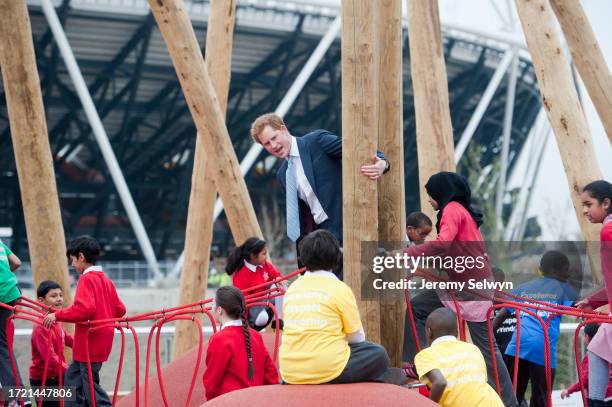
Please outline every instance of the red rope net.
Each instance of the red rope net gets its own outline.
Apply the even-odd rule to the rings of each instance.
[[[107,327],[113,327],[121,332],[121,345],[118,369],[111,403],[116,404],[125,354],[126,339],[125,330],[131,331],[135,352],[135,406],[139,407],[141,402],[139,394],[140,380],[139,374],[140,354],[138,337],[133,323],[147,321],[153,322],[147,338],[143,407],[148,407],[148,398],[150,358],[155,338],[154,348],[159,389],[165,407],[169,405],[162,374],[160,355],[160,336],[162,327],[168,323],[179,320],[191,321],[198,327],[199,333],[196,364],[194,368],[185,404],[189,405],[197,380],[197,375],[202,357],[204,342],[200,317],[207,317],[215,333],[217,328],[212,312],[213,299],[209,298],[193,303],[122,318],[92,321],[84,323],[89,329],[89,334],[95,334],[96,330]],[[544,349],[548,405],[552,407],[552,380],[550,364],[550,345],[548,339],[548,325],[553,316],[564,315],[576,317],[582,320],[576,329],[574,337],[574,347],[579,380],[583,399],[586,405],[585,389],[582,381],[579,346],[579,332],[585,324],[593,322],[604,323],[612,323],[612,317],[605,314],[568,307],[531,299],[525,299],[512,294],[496,290],[490,297],[477,292],[471,293],[486,300],[496,301],[488,312],[488,336],[491,355],[494,354],[494,338],[490,318],[494,310],[500,308],[514,308],[520,313],[532,315],[541,325],[545,336]],[[272,309],[276,323],[273,358],[277,363],[280,335],[277,311],[270,299],[284,295],[285,291],[279,283],[294,277],[305,270],[301,269],[267,283],[252,287],[244,291],[248,309],[253,306],[266,306]],[[14,377],[17,383],[17,367],[12,350],[14,338],[14,318],[41,325],[48,308],[23,296],[13,307],[0,302],[0,307],[11,310],[13,314],[7,321],[6,327],[9,356]],[[418,351],[421,349],[409,297],[407,293],[405,297],[408,321]],[[452,297],[458,319],[460,339],[465,340],[465,323],[460,314],[457,298]],[[95,394],[91,366],[91,361],[87,360],[88,367],[90,394]],[[435,281],[443,281],[440,277],[419,270],[417,275]],[[513,385],[515,393],[517,387],[518,357],[514,359]],[[516,355],[520,354],[520,318],[517,317],[517,328]],[[500,393],[500,383],[497,373],[496,358],[492,357],[496,388]],[[49,358],[45,362],[41,387],[45,387]],[[537,314],[542,310],[550,314],[546,321]],[[62,386],[62,375],[59,375],[59,385]],[[20,399],[20,405],[24,407],[24,400]],[[42,400],[38,400],[38,405],[44,405]],[[91,400],[91,405],[95,407],[95,400]],[[88,346],[85,353],[89,356]]]

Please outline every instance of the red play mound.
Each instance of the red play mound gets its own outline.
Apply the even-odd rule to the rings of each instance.
[[[195,348],[183,356],[165,366],[162,370],[164,386],[169,406],[185,406],[188,391],[196,362],[197,352],[197,348]],[[154,361],[150,368],[150,376],[148,390],[148,406],[153,407],[164,406]],[[198,373],[194,389],[189,406],[194,407],[200,406],[206,400],[202,382],[202,378],[205,366],[206,340]],[[135,406],[135,392],[133,392],[116,403],[118,407],[131,407]],[[274,338],[274,333],[264,333],[262,336],[265,344],[271,356],[273,357]],[[141,377],[140,396],[140,405],[144,406],[144,378]],[[141,349],[142,354],[147,349]],[[140,363],[145,363],[143,359]]]
[[[286,407],[312,407],[335,406],[366,407],[384,407],[405,406],[420,407],[437,406],[439,405],[422,396],[416,391],[403,388],[395,385],[376,383],[358,383],[356,384],[332,385],[282,385],[253,387],[225,394],[206,403],[201,407],[234,407],[238,406],[261,407],[281,406]]]

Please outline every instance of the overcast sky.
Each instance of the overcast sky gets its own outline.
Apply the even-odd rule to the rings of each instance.
[[[541,225],[545,229],[544,238],[557,238],[559,234],[578,237],[579,229],[578,224],[570,198],[569,190],[555,138],[552,137],[546,150],[539,178],[536,182],[536,190],[530,210],[530,215],[537,214]],[[599,118],[584,86],[581,85],[581,94],[599,165],[605,179],[612,181],[612,148]],[[612,27],[609,20],[612,15],[612,2],[604,0],[584,0],[582,3],[606,59],[608,66],[612,66]]]
[[[571,203],[569,190],[555,139],[551,136],[546,149],[529,211],[529,216],[537,215],[540,223],[544,230],[543,238],[557,238],[561,235],[570,238],[579,237],[578,223]],[[517,35],[522,36],[520,26],[516,19],[514,2],[504,0],[440,0],[440,13],[442,21],[451,21],[472,26],[476,29],[490,30],[492,32],[504,32],[504,22],[491,3],[495,1],[497,8],[504,16],[508,16],[508,9],[513,11]],[[612,26],[609,19],[612,15],[612,1],[604,0],[582,0],[581,2],[586,12],[605,57],[609,67],[612,66]],[[605,179],[612,180],[612,149],[606,134],[584,86],[582,86],[582,97],[599,165]],[[521,173],[512,182],[516,187],[522,180]]]

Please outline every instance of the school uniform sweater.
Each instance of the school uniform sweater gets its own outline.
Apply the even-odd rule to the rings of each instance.
[[[409,256],[420,257],[442,257],[479,259],[483,263],[476,263],[472,266],[460,270],[455,269],[445,270],[448,274],[448,281],[468,282],[471,278],[479,281],[492,280],[492,271],[486,255],[484,240],[477,224],[469,213],[460,203],[452,201],[444,207],[440,223],[440,229],[436,240],[407,248],[403,251]],[[455,312],[457,305],[465,321],[482,322],[486,320],[487,312],[491,305],[491,301],[486,301],[474,295],[468,295],[456,304],[446,296],[442,296],[443,292],[437,292],[444,306]],[[491,294],[483,290],[477,290],[481,294]]]
[[[124,316],[126,312],[126,307],[119,298],[114,285],[99,267],[89,267],[79,279],[73,304],[71,306],[55,312],[57,320],[63,322],[76,322],[73,351],[73,359],[78,362],[87,363],[86,345],[89,341],[89,355],[92,363],[106,362],[111,351],[114,332],[114,326],[97,329],[88,335],[90,328],[83,322],[117,318]]]
[[[46,376],[47,380],[57,378],[67,370],[67,365],[64,359],[63,354],[65,346],[73,348],[73,338],[69,333],[64,330],[60,324],[55,324],[50,328],[46,328],[41,325],[36,325],[33,329],[31,338],[32,360],[29,370],[29,379],[42,380],[44,373],[45,360],[48,358],[48,364]]]
[[[256,286],[271,282],[278,277],[282,277],[272,263],[267,262],[262,266],[256,266],[249,263],[245,262],[241,268],[233,274],[233,285],[243,291]],[[269,287],[265,285],[261,287],[246,293],[248,295],[259,292],[265,291]]]
[[[612,213],[604,219],[602,228],[600,234],[600,241],[601,245],[600,250],[601,265],[604,282],[604,288],[589,296],[589,302],[594,308],[607,304],[612,305]],[[612,363],[612,324],[605,323],[601,325],[597,333],[588,345],[588,350],[607,361],[608,363]]]
[[[226,324],[222,330],[216,333],[211,337],[207,348],[206,359],[206,367],[203,378],[207,401],[226,393],[248,387],[273,384],[279,384],[279,377],[276,367],[264,345],[261,335],[256,331],[250,328],[251,348],[254,370],[253,378],[248,379],[248,361],[245,342],[245,337],[241,321],[237,320]],[[233,326],[227,326],[233,323]]]

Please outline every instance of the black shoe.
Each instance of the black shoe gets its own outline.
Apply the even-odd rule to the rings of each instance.
[[[385,372],[379,379],[379,381],[385,383],[389,384],[402,385],[407,385],[408,378],[405,369],[400,368],[390,367]]]
[[[279,319],[279,330],[283,330],[284,328],[284,323],[283,319]],[[271,323],[271,327],[272,329],[276,329],[276,321],[274,318]]]

